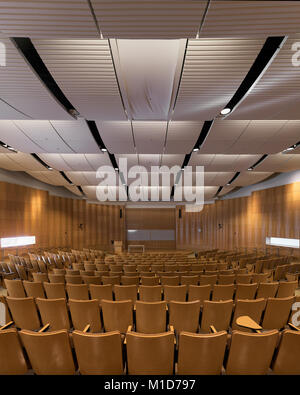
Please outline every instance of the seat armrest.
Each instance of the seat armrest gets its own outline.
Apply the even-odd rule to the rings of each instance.
[[[0,328],[0,331],[7,329],[14,324],[14,321],[11,321],[9,322]]]

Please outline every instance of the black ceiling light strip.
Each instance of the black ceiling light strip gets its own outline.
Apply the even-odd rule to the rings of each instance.
[[[253,169],[257,166],[268,157],[268,154],[264,154],[256,163],[255,161],[255,164],[248,168],[249,172],[251,170],[255,170]]]
[[[295,144],[289,147],[282,152],[291,151],[297,149],[300,145],[300,141]]]
[[[73,183],[66,175],[63,171],[60,171],[60,173],[65,180],[71,185],[75,185]]]
[[[67,98],[59,87],[44,63],[33,44],[30,38],[16,37],[10,38],[16,47],[21,53],[41,80],[56,99],[65,109],[68,113],[74,117],[79,114],[75,108]]]
[[[249,71],[234,95],[224,108],[225,109],[229,109],[229,115],[239,103],[242,100],[253,85],[258,79],[261,75],[272,59],[276,53],[281,47],[286,39],[286,36],[276,36],[272,37],[268,37],[265,42],[260,52],[254,62]]]
[[[237,172],[234,176],[227,184],[227,185],[231,185],[236,178],[240,175],[240,172]]]
[[[203,144],[207,137],[213,124],[214,120],[209,120],[211,121],[205,121],[197,141],[194,147],[193,151],[199,150]]]
[[[186,58],[187,51],[188,45],[189,40],[187,38],[186,42],[184,54],[183,59],[180,75],[179,77],[179,81],[178,85],[174,102],[173,106],[173,110],[174,112],[175,108],[177,101],[179,93],[179,91],[181,84],[183,72]]]
[[[84,192],[83,191],[81,186],[77,186],[78,190],[85,196]]]
[[[11,152],[15,152],[16,154],[17,150],[14,149],[14,148],[7,144],[1,141],[0,142],[0,146],[10,151]]]
[[[96,122],[91,120],[87,120],[86,122],[100,150],[104,152],[108,151],[100,135]]]
[[[37,154],[33,153],[31,153],[31,156],[35,158],[39,163],[49,170],[53,170],[53,168],[45,163]]]
[[[215,195],[215,197],[218,197],[219,193],[223,190],[223,186],[220,186]]]

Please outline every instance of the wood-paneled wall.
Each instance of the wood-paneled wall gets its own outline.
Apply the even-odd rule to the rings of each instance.
[[[206,247],[210,248],[231,249],[244,247],[251,249],[256,248],[265,249],[265,238],[269,236],[278,237],[295,238],[299,238],[300,226],[300,182],[273,188],[253,192],[251,196],[225,200],[216,201],[214,204],[206,205],[200,213],[189,213],[184,211],[184,206],[177,206],[176,211],[176,228],[177,248],[180,249]],[[179,220],[179,209],[182,208],[182,218]],[[299,251],[294,250],[294,254],[299,254]]]
[[[125,234],[125,214],[120,218],[120,209],[123,209],[124,214],[124,207],[120,205],[112,205],[90,204],[83,200],[59,197],[50,195],[47,191],[40,190],[8,183],[0,182],[0,237],[8,237],[30,235],[36,235],[36,247],[72,247],[78,249],[85,247],[93,247],[112,248],[111,240],[124,240]]]

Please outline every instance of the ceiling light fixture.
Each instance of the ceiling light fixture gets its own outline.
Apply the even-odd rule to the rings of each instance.
[[[232,111],[231,108],[227,107],[228,108],[224,108],[221,112],[221,115],[226,115],[230,113]]]
[[[101,148],[102,153],[103,152],[107,152],[107,149],[105,148]]]
[[[251,167],[247,169],[249,170],[247,171],[253,171],[254,170],[253,167]]]
[[[195,152],[199,151],[199,148],[194,148],[193,151]]]

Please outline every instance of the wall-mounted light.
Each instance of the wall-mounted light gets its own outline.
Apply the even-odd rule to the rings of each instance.
[[[20,246],[32,245],[36,243],[36,237],[34,236],[21,236],[21,237],[1,238],[0,240],[0,244],[1,248],[19,247]]]

